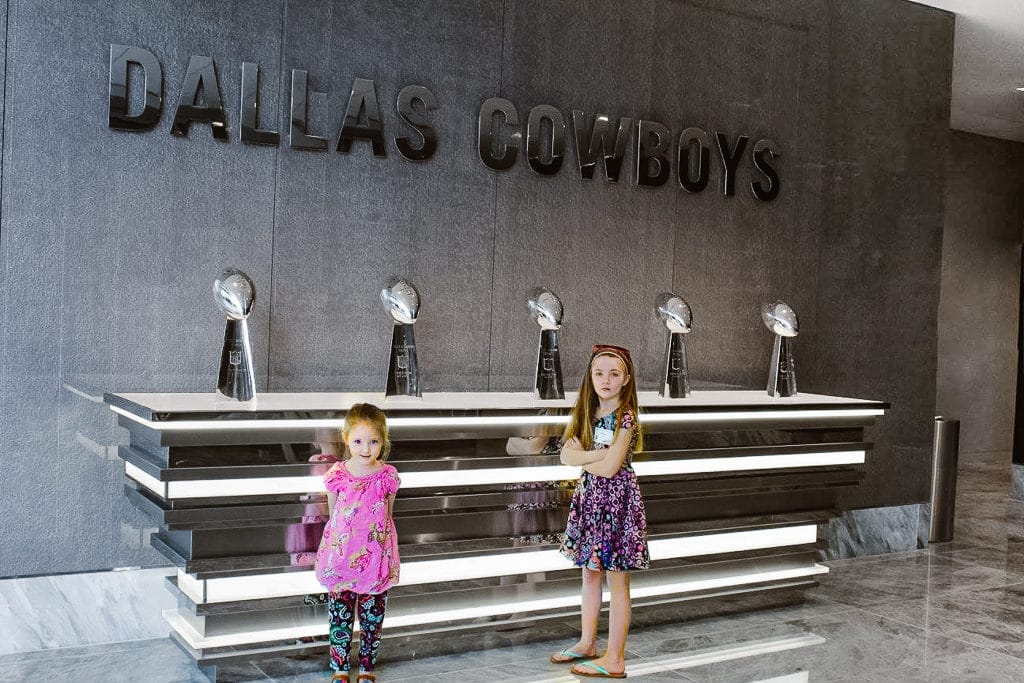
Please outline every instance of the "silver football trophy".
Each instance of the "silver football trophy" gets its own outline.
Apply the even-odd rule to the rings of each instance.
[[[528,293],[528,309],[541,329],[535,380],[535,397],[544,400],[565,398],[558,345],[557,332],[561,325],[563,310],[561,301],[554,293],[543,287],[536,287]]]
[[[394,323],[388,373],[385,392],[385,396],[406,396],[421,397],[420,377],[413,326],[417,318],[420,306],[420,298],[417,290],[411,283],[402,279],[396,278],[391,280],[381,292],[381,300],[391,316]]]
[[[664,293],[659,295],[656,301],[656,312],[668,330],[665,358],[659,395],[672,398],[686,398],[691,390],[689,381],[684,336],[690,332],[692,324],[692,312],[687,303],[680,297],[671,293]]]
[[[767,388],[768,395],[787,397],[797,395],[797,389],[792,350],[792,339],[798,335],[798,322],[794,311],[784,302],[776,301],[762,306],[761,315],[764,324],[776,335],[774,342],[768,377]]]
[[[255,374],[250,336],[247,321],[256,299],[255,285],[245,273],[235,268],[228,268],[214,281],[213,288],[216,301],[227,317],[219,371],[217,393],[225,398],[241,401],[251,401],[256,395]]]

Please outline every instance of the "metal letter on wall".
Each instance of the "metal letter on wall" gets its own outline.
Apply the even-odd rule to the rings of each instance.
[[[764,175],[768,182],[767,190],[760,181],[751,181],[750,186],[753,193],[756,198],[763,201],[772,201],[779,195],[780,183],[778,174],[768,161],[782,155],[774,150],[775,143],[766,139],[761,139],[753,146],[752,159],[754,167]]]
[[[720,156],[723,165],[722,186],[723,195],[730,196],[735,194],[736,171],[740,160],[742,156],[749,138],[743,135],[738,137],[735,149],[730,153],[726,135],[717,131],[715,135]]]
[[[488,98],[481,106],[478,122],[478,147],[480,158],[486,166],[494,170],[505,170],[509,168],[515,163],[522,134],[518,127],[520,121],[514,104],[505,98]],[[495,155],[495,144],[500,143],[500,139],[495,129],[494,117],[499,114],[503,116],[506,125],[511,128],[509,135],[509,143],[502,144],[500,155]]]
[[[383,124],[378,102],[374,81],[369,79],[355,78],[353,84],[337,146],[337,152],[348,153],[355,138],[371,140],[373,155],[386,158],[386,153]],[[366,119],[365,125],[359,123],[360,113],[365,111]]]
[[[247,144],[277,146],[281,140],[278,132],[273,130],[262,130],[258,128],[259,108],[258,100],[259,84],[259,64],[243,61],[241,75],[241,117],[240,140]]]
[[[110,44],[109,94],[108,123],[110,128],[123,130],[142,131],[152,129],[158,122],[162,107],[162,68],[155,56],[147,50],[141,48],[116,44]],[[139,114],[133,115],[128,114],[128,75],[130,62],[139,65],[142,69],[144,81],[145,98],[143,110]]]
[[[684,130],[679,136],[677,158],[677,173],[680,186],[685,190],[692,193],[700,192],[707,186],[709,178],[710,156],[709,141],[706,131],[696,127],[692,127]],[[692,176],[696,171],[696,179]],[[696,150],[693,149],[696,142]]]
[[[566,127],[563,115],[558,109],[550,105],[541,104],[532,108],[528,116],[527,129],[527,156],[529,165],[533,171],[541,175],[555,175],[560,169],[563,162],[565,150],[565,133]],[[542,147],[541,143],[543,120],[549,121],[551,127],[550,148],[550,160],[546,162],[542,160]]]
[[[668,155],[671,145],[671,134],[668,128],[660,122],[639,120],[637,126],[636,182],[638,186],[662,186],[668,179],[671,171]],[[656,171],[652,173],[652,164],[656,167]]]
[[[395,137],[395,143],[401,155],[407,159],[414,161],[421,161],[431,158],[437,149],[437,136],[434,128],[423,113],[418,112],[413,104],[417,101],[421,103],[424,111],[431,111],[437,108],[436,100],[432,92],[424,86],[410,85],[400,89],[397,100],[397,108],[399,115],[405,123],[418,132],[422,139],[420,146],[413,146],[408,137]]]
[[[592,128],[588,129],[585,113],[581,110],[573,110],[572,114],[580,177],[586,180],[592,180],[599,153],[604,159],[606,179],[610,182],[617,182],[625,152],[630,137],[632,118],[620,118],[614,139],[612,139],[612,126],[610,117],[604,114],[596,114]]]
[[[308,73],[304,70],[293,69],[291,74],[289,144],[290,148],[317,151],[325,151],[328,143],[324,137],[307,134],[308,118],[307,102],[308,98]]]
[[[186,136],[192,121],[210,124],[211,131],[215,139],[227,141],[228,137],[224,111],[221,100],[215,66],[212,57],[193,55],[190,59],[171,129],[173,135]],[[195,104],[200,97],[204,104]]]

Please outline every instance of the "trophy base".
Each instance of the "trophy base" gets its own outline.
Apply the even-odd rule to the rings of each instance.
[[[256,395],[255,374],[248,328],[246,320],[227,319],[218,377],[217,394],[228,400],[246,402],[254,400]]]
[[[688,370],[684,339],[683,333],[671,332],[667,341],[663,376],[664,380],[659,391],[660,396],[670,398],[687,398],[691,392],[688,374]]]
[[[223,393],[218,389],[215,393],[213,406],[218,409],[225,409],[229,408],[237,410],[247,411],[256,410],[258,403],[258,397],[255,396],[249,399],[245,400],[234,398]]]
[[[557,400],[565,397],[557,336],[557,330],[545,330],[540,333],[534,395],[537,400]]]
[[[797,394],[797,389],[794,363],[793,359],[791,338],[776,334],[769,371],[767,390],[769,396],[791,397]]]
[[[388,374],[385,389],[385,396],[402,396],[418,398],[422,396],[418,363],[413,326],[408,324],[394,324]]]

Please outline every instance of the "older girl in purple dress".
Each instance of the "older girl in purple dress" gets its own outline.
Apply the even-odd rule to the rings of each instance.
[[[561,457],[563,464],[581,466],[583,471],[572,498],[566,533],[560,552],[582,569],[582,635],[577,643],[551,656],[552,663],[576,662],[571,671],[578,676],[601,678],[625,678],[625,649],[631,611],[629,581],[629,571],[650,568],[644,504],[631,462],[634,451],[641,448],[641,435],[637,420],[638,404],[633,365],[629,351],[617,346],[595,345],[565,436]],[[598,658],[596,649],[597,625],[602,599],[602,579],[606,574],[611,596],[607,651]]]

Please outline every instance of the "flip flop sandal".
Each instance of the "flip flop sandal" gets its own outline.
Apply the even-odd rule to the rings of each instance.
[[[332,676],[331,683],[348,683],[350,679],[349,672],[335,672]]]
[[[580,677],[595,678],[623,679],[627,678],[626,672],[616,673],[610,672],[592,662],[581,662],[570,669],[571,673]],[[594,672],[583,671],[577,668],[579,666],[585,666],[594,670]]]
[[[568,648],[566,648],[554,654],[549,657],[549,661],[554,664],[561,664],[578,662],[593,657],[594,655],[576,653]]]
[[[368,672],[360,672],[358,675],[357,682],[362,681],[367,681],[374,682],[376,679],[375,674]]]

